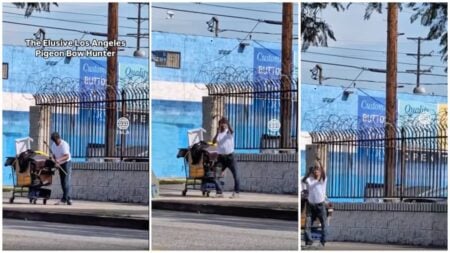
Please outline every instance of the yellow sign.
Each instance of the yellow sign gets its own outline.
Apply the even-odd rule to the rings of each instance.
[[[447,150],[447,130],[448,116],[447,118],[448,112],[448,105],[446,104],[438,104],[438,116],[437,120],[439,121],[439,136],[445,136],[445,138],[440,138],[439,145],[441,149]]]

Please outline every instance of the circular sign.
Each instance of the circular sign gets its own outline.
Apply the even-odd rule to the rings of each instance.
[[[120,130],[124,130],[128,129],[129,125],[130,125],[129,121],[126,117],[122,117],[120,118],[119,118],[117,122],[117,126]]]
[[[268,121],[268,130],[272,132],[276,132],[280,130],[281,124],[279,120],[277,119],[272,119]]]

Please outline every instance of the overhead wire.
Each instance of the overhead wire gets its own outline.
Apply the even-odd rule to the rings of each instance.
[[[347,81],[351,81],[353,80],[348,78],[334,77],[326,77],[322,80],[336,80]],[[385,81],[367,80],[366,80],[361,79],[356,81],[360,82],[375,83],[385,84],[386,83]],[[447,85],[447,83],[421,83],[421,85]],[[403,85],[416,85],[416,83],[400,82],[399,82],[396,84]]]
[[[334,54],[324,53],[307,51],[305,52],[301,52],[304,54],[312,54],[328,56],[344,58],[351,59],[362,60],[378,62],[386,63],[386,61],[384,60],[373,59],[361,57],[348,56],[344,55]],[[433,65],[427,64],[421,64],[423,66],[430,67],[443,68],[447,68],[444,66]],[[398,62],[398,64],[409,65],[415,66],[418,64],[412,63],[402,62]]]
[[[33,18],[50,20],[66,22],[73,23],[84,24],[102,26],[106,26],[107,28],[107,24],[103,24],[87,22],[83,21],[71,20],[55,18],[46,17],[32,16],[30,17]],[[14,15],[23,16],[22,14],[10,12],[2,12],[5,14],[10,14]],[[134,29],[136,29],[136,27],[124,26],[119,26],[119,28]],[[147,28],[140,28],[143,30],[150,30]]]
[[[373,52],[386,54],[386,51],[370,49],[351,48],[347,47],[329,46],[328,46],[325,48],[329,48],[340,49],[347,50],[360,51]],[[441,55],[437,54],[431,54],[431,56],[437,57],[441,57]],[[410,53],[405,52],[398,52],[398,54],[404,54],[406,55]]]
[[[335,63],[318,61],[315,61],[303,59],[300,61],[304,62],[320,64],[336,66],[343,67],[358,69],[368,70],[369,71],[379,73],[384,73],[387,71],[383,69],[373,68],[363,67],[351,65]],[[443,77],[447,77],[447,75],[438,74],[422,73],[420,74],[423,75],[434,76]],[[402,74],[414,74],[416,73],[404,71],[397,71],[397,73]]]
[[[57,27],[53,26],[39,25],[23,23],[19,22],[15,22],[6,20],[1,21],[4,23],[19,25],[26,26],[43,28],[59,30],[66,31],[81,33],[89,34],[94,36],[98,36],[107,37],[107,34],[105,33],[99,32],[85,31],[76,29],[68,28]],[[134,38],[138,36],[136,35],[117,35],[120,37],[130,37]],[[146,36],[142,36],[141,39],[147,39],[149,38],[148,35]]]
[[[254,21],[267,23],[272,24],[270,23],[277,24],[281,24],[281,21],[268,20],[255,18],[231,15],[215,13],[199,11],[190,10],[174,8],[165,7],[152,5],[151,7],[156,9],[160,9],[167,10],[183,12],[196,14],[207,15],[217,16],[222,17],[238,19]],[[298,23],[293,23],[293,25],[298,25]]]
[[[342,92],[339,92],[335,97],[331,98],[331,102],[316,108],[309,110],[305,111],[305,113],[313,112],[324,108],[324,106],[327,106],[333,103],[341,96]],[[363,69],[361,69],[361,70],[358,74],[350,83],[347,87],[342,87],[345,89],[342,91],[346,91],[352,86],[354,86],[354,83],[364,71],[367,71]]]
[[[108,15],[97,14],[89,13],[74,12],[64,11],[52,10],[51,13],[61,13],[65,14],[82,15],[89,16],[104,17],[108,18]],[[19,9],[17,7],[9,6],[3,6],[3,8],[15,9]],[[118,18],[127,19],[129,18],[125,16],[118,16]]]
[[[195,3],[197,4],[207,6],[217,7],[221,8],[225,8],[237,10],[241,10],[257,12],[266,13],[278,14],[282,14],[282,12],[272,11],[264,10],[260,10],[248,8],[241,7],[229,6],[220,5],[216,4],[204,3],[198,2],[200,3]],[[296,13],[294,13],[295,16],[299,15]]]

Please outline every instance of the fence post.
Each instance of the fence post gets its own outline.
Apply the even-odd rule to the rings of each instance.
[[[30,137],[34,140],[31,144],[31,150],[39,150],[44,152],[49,153],[48,147],[44,143],[44,141],[49,142],[50,136],[50,118],[51,120],[49,107],[45,106],[30,106],[30,112],[29,117],[30,125],[29,129]]]
[[[203,96],[202,99],[202,127],[207,131],[204,135],[204,140],[208,141],[212,140],[212,139],[215,134],[218,127],[218,122],[221,117],[224,116],[224,103],[222,98],[217,96]]]
[[[403,126],[401,129],[401,157],[400,155],[401,163],[401,185],[400,200],[402,201],[403,199],[405,183],[406,174],[405,161],[405,152],[406,154],[405,147],[405,141],[406,143],[405,134],[405,130]]]
[[[125,133],[119,130],[119,134],[121,135],[121,139],[120,154],[120,160],[123,161],[124,154],[126,142],[126,131],[128,130],[125,130]],[[125,117],[127,116],[126,109],[127,111],[126,104],[126,94],[125,90],[122,90],[121,93],[122,104],[121,107],[121,117]]]

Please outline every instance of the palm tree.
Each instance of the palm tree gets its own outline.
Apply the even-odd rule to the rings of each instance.
[[[329,38],[336,40],[333,32],[329,24],[322,20],[317,16],[322,10],[326,8],[330,5],[338,11],[345,10],[344,5],[337,3],[301,3],[301,25],[302,47],[302,51],[306,51],[310,46],[322,46],[326,47],[328,39]]]
[[[447,52],[448,48],[447,41],[447,2],[441,2],[439,3],[411,3],[399,4],[399,9],[401,10],[406,7],[411,9],[415,12],[410,17],[411,24],[420,18],[420,24],[430,28],[427,38],[432,40],[439,39],[441,48],[439,52],[443,61],[447,62]],[[329,6],[331,6],[338,11],[345,9],[342,4],[336,3],[302,3],[301,8],[301,16],[302,22],[301,26],[302,46],[302,50],[307,50],[309,46],[327,46],[327,41],[328,37],[335,40],[334,33],[331,29],[330,25],[324,21],[320,20],[317,16],[318,13]],[[368,3],[365,10],[364,19],[369,19],[374,12],[382,14],[383,10],[383,3]],[[350,4],[345,7],[349,8]]]
[[[16,7],[21,9],[25,9],[25,17],[27,17],[31,16],[34,11],[40,12],[42,11],[46,12],[50,12],[50,6],[53,5],[58,6],[58,4],[56,3],[30,3],[26,2],[28,3],[13,3]]]

